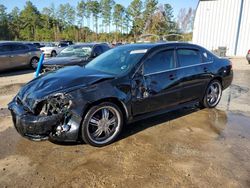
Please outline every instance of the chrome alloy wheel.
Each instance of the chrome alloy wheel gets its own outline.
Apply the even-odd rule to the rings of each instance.
[[[221,97],[222,91],[221,84],[217,82],[213,82],[209,87],[207,91],[207,95],[206,99],[208,104],[212,107],[217,105]]]
[[[120,114],[117,109],[111,106],[106,106],[98,108],[94,113],[93,113],[87,124],[87,132],[89,139],[93,142],[97,144],[105,144],[111,140],[116,136],[120,129],[121,123],[121,119]]]
[[[37,58],[33,58],[31,61],[31,63],[30,63],[32,68],[35,69],[36,69],[39,61]]]

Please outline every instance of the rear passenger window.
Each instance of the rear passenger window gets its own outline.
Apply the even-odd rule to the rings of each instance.
[[[17,51],[30,49],[26,46],[21,44],[14,44],[12,47],[13,51]]]
[[[204,62],[209,62],[213,61],[213,59],[212,55],[205,51],[202,53],[203,61]]]
[[[181,67],[189,66],[194,65],[202,63],[201,62],[200,54],[198,50],[190,49],[178,49],[177,51],[177,55],[179,63]]]
[[[155,73],[168,70],[174,68],[175,68],[174,51],[175,50],[166,50],[168,51],[163,51],[156,54],[149,59],[144,63],[144,74],[148,74]]]

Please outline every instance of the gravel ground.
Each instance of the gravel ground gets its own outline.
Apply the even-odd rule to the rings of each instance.
[[[250,81],[250,65],[242,58],[232,59],[235,74],[232,86],[223,92],[223,98],[216,109],[199,109],[190,107],[138,122],[127,126],[122,135],[120,140],[108,146],[101,148],[96,148],[83,144],[58,144],[47,141],[41,142],[33,142],[19,136],[13,127],[10,115],[6,108],[8,103],[18,91],[21,86],[33,78],[33,73],[28,71],[20,71],[12,73],[7,73],[0,75],[0,187],[129,187],[250,187],[250,102]]]

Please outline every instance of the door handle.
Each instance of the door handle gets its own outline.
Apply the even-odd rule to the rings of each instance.
[[[174,74],[170,74],[169,77],[170,80],[174,80],[176,78]]]
[[[203,70],[205,71],[203,72],[208,72],[208,68],[206,67],[205,66]]]

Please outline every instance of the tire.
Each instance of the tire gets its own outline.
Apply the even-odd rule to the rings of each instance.
[[[51,53],[51,57],[56,57],[57,54],[56,51],[52,51]]]
[[[37,67],[39,60],[39,58],[37,57],[33,57],[30,61],[30,65],[31,69],[35,70]]]
[[[220,101],[222,94],[222,86],[220,81],[218,80],[214,80],[209,83],[204,96],[202,101],[201,102],[201,106],[205,107],[206,108],[213,108],[217,106]]]
[[[81,132],[82,138],[84,142],[90,145],[97,147],[101,147],[109,144],[113,142],[117,138],[121,131],[123,126],[123,115],[121,111],[118,106],[112,103],[108,102],[105,102],[98,105],[91,107],[85,116],[83,122]]]

